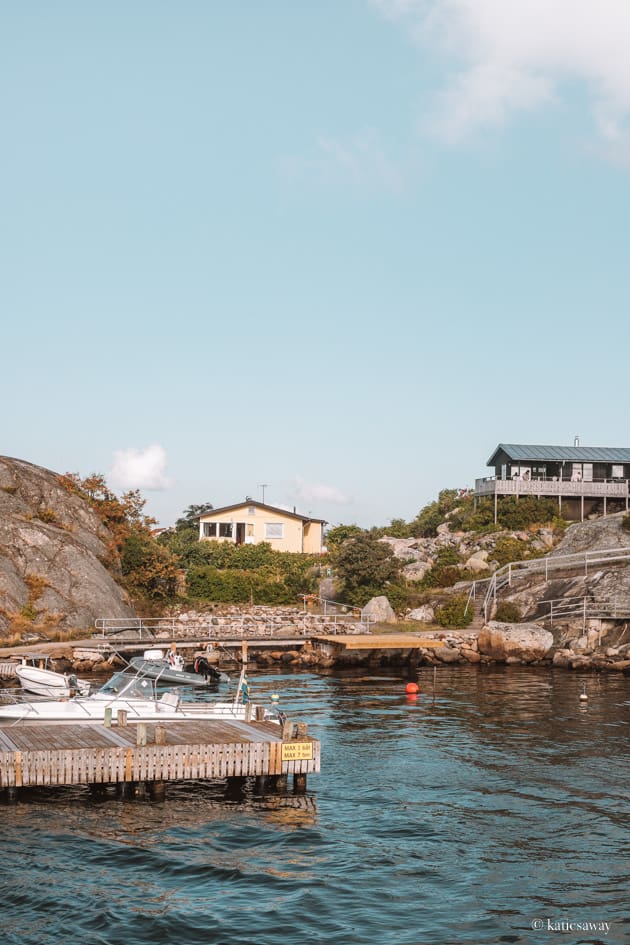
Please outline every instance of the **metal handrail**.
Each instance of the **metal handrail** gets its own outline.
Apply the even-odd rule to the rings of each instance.
[[[484,601],[484,616],[487,621],[491,601],[496,602],[498,590],[507,585],[511,586],[513,577],[525,572],[534,573],[544,573],[546,582],[550,571],[570,568],[583,567],[586,577],[590,566],[630,560],[630,546],[618,548],[599,549],[562,555],[548,555],[541,558],[510,562],[495,571],[490,581]]]
[[[588,619],[619,619],[630,618],[630,597],[622,598],[618,597],[596,601],[586,596],[577,597],[560,598],[542,601],[538,602],[542,605],[548,605],[549,609],[547,614],[543,615],[543,619],[548,619],[552,627],[554,619],[571,617],[582,617],[584,628]]]
[[[121,634],[127,631],[138,632],[140,640],[145,639],[155,642],[155,634],[159,632],[167,632],[174,636],[182,626],[176,618],[96,618],[95,627],[104,638],[112,634]],[[278,629],[278,623],[270,619],[263,619],[251,614],[237,614],[233,615],[218,615],[213,618],[213,623],[199,625],[194,628],[198,634],[211,637],[228,631],[242,636],[248,632],[257,631],[259,635],[274,637],[274,631]],[[306,636],[311,629],[325,629],[332,633],[337,633],[342,626],[349,624],[363,628],[370,633],[370,625],[375,619],[367,614],[358,621],[345,614],[313,614],[305,611],[294,616],[302,623],[298,632]]]

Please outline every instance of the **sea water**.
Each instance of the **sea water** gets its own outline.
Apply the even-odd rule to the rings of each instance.
[[[449,945],[455,943],[623,942],[629,939],[628,723],[630,716],[630,680],[620,675],[584,676],[546,669],[445,666],[439,669],[359,671],[252,676],[252,698],[266,700],[276,691],[288,716],[305,721],[322,744],[322,773],[309,776],[307,796],[257,798],[248,784],[240,797],[225,798],[225,784],[182,783],[168,786],[166,803],[96,799],[80,789],[29,792],[0,810],[1,945],[58,945],[69,942],[90,945],[308,945]],[[406,696],[405,684],[412,679],[421,685],[418,698]],[[579,699],[585,683],[588,701]]]

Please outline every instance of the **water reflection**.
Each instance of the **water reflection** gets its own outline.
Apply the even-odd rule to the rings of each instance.
[[[626,831],[628,680],[621,676],[587,676],[533,669],[448,666],[417,671],[420,692],[414,701],[405,694],[408,672],[273,674],[253,678],[253,689],[262,699],[275,690],[292,718],[308,720],[309,732],[322,741],[322,774],[310,777],[307,796],[257,797],[250,784],[237,797],[225,798],[224,785],[182,784],[169,788],[166,803],[93,801],[85,793],[45,794],[7,810],[2,830],[4,858],[0,868],[6,883],[4,942],[30,945],[23,926],[30,922],[33,945],[53,945],[71,925],[77,938],[99,945],[169,942],[269,945],[324,942],[328,945],[402,945],[550,941],[550,933],[532,931],[531,922],[541,917],[606,919],[612,925],[605,942],[621,941],[628,930],[625,903],[629,839]],[[578,699],[585,682],[589,698],[585,705]]]

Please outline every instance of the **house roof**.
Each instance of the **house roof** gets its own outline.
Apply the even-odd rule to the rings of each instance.
[[[630,448],[612,447],[572,447],[545,445],[501,444],[497,447],[487,462],[488,467],[495,465],[495,458],[500,451],[504,452],[512,461],[527,460],[558,462],[595,462],[630,463]]]
[[[211,517],[238,509],[253,506],[257,508],[278,514],[305,522],[311,522],[323,524],[327,524],[325,520],[302,515],[288,510],[271,506],[252,499],[246,499],[246,500],[235,504],[210,510],[196,517],[200,519]]]

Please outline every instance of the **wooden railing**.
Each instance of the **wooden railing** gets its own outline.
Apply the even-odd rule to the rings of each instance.
[[[628,480],[569,481],[565,480],[541,479],[508,479],[504,480],[492,477],[476,480],[475,487],[476,496],[493,495],[537,495],[571,497],[592,497],[625,498],[629,495]]]

